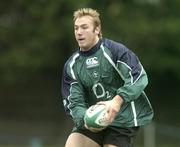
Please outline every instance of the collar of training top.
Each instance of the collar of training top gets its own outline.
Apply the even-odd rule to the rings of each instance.
[[[98,43],[93,47],[89,50],[87,51],[80,51],[80,49],[79,47],[79,51],[78,51],[80,55],[84,56],[88,56],[92,55],[101,48],[100,47],[100,46],[102,42],[102,39],[99,39]]]

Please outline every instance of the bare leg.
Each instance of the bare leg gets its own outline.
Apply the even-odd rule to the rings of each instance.
[[[118,147],[114,145],[105,144],[105,145],[102,146],[104,147]]]
[[[71,134],[70,134],[66,142],[66,143],[65,147],[102,147],[94,141],[87,137],[82,134],[78,133],[73,133]]]

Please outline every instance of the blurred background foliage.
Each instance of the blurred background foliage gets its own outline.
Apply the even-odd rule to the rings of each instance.
[[[74,10],[83,7],[91,7],[98,10],[101,15],[103,36],[121,42],[136,53],[139,57],[149,76],[149,85],[146,90],[155,110],[155,121],[168,123],[174,125],[179,126],[180,119],[178,115],[174,117],[174,114],[180,113],[180,102],[179,98],[180,80],[180,13],[180,0],[99,0],[80,0],[78,1],[72,0],[7,0],[0,2],[0,90],[1,114],[4,118],[9,120],[13,119],[36,120],[46,119],[54,122],[58,122],[64,118],[64,112],[62,107],[60,90],[61,74],[64,63],[71,54],[76,50],[77,46],[74,36],[73,29],[73,19],[72,15]]]
[[[45,1],[41,0],[29,0],[27,1],[19,0],[2,1],[0,6],[1,10],[0,15],[0,60],[1,80],[13,80],[15,83],[18,77],[23,77],[27,75],[35,74],[44,72],[50,69],[57,71],[57,64],[61,68],[64,61],[75,46],[75,41],[73,37],[73,29],[72,14],[77,8],[90,6],[98,10],[101,14],[103,33],[105,37],[109,37],[126,44],[131,49],[135,51],[142,59],[146,68],[153,72],[163,73],[168,70],[175,74],[176,78],[180,79],[180,66],[177,66],[179,62],[180,46],[180,27],[179,12],[180,2],[177,0],[170,1],[166,0],[138,0],[106,1],[84,1],[82,0],[77,3],[72,0],[63,1],[57,0],[52,1],[48,0]]]

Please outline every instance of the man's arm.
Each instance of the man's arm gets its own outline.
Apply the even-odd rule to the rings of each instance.
[[[112,55],[112,59],[114,62],[114,67],[117,72],[118,72],[119,76],[123,79],[124,83],[122,86],[117,89],[116,95],[113,99],[108,101],[100,102],[101,104],[105,104],[108,110],[109,114],[108,120],[112,122],[115,117],[117,113],[120,109],[122,104],[126,102],[130,102],[138,98],[141,94],[148,83],[147,75],[138,58],[134,53],[121,44],[113,41],[105,40],[105,46],[111,51]]]
[[[130,102],[138,98],[141,94],[147,85],[148,84],[148,80],[147,75],[137,56],[131,51],[126,48],[125,47],[124,52],[121,56],[117,58],[117,62],[116,65],[118,69],[121,73],[121,75],[124,81],[124,85],[117,90],[117,95],[121,96],[124,100],[126,102]]]
[[[86,109],[87,109],[86,104],[84,99],[84,95],[82,86],[80,85],[76,79],[73,79],[67,71],[67,63],[64,68],[64,70],[62,80],[61,91],[63,99],[64,106],[66,113],[67,114],[71,116],[77,128],[78,127],[82,127],[84,125],[84,121],[83,120]]]

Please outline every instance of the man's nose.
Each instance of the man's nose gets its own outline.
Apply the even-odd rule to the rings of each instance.
[[[80,35],[82,34],[82,29],[80,28],[79,27],[76,31],[77,34]]]

